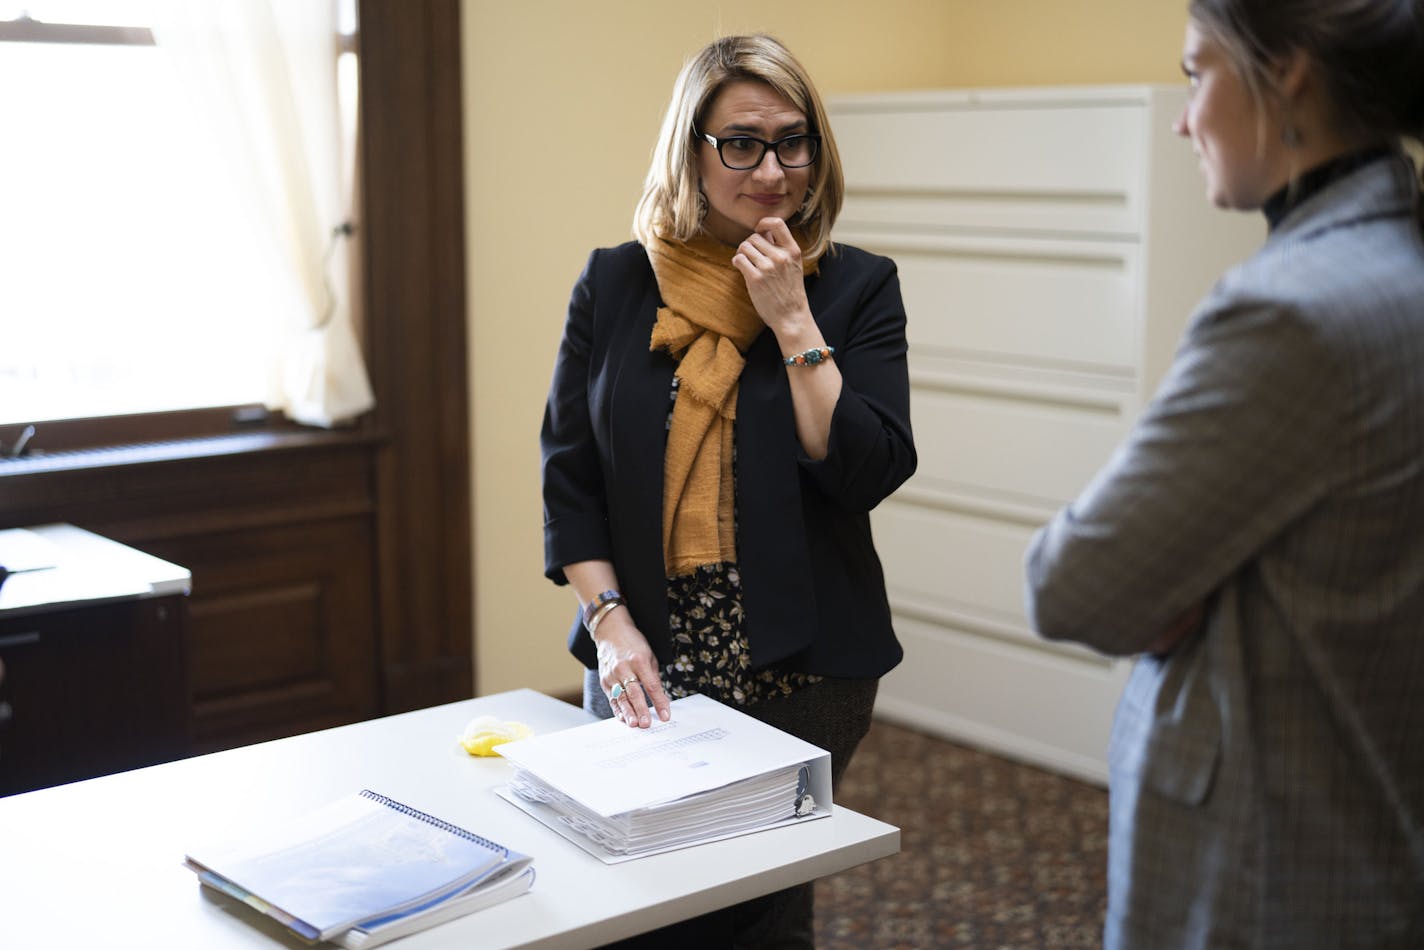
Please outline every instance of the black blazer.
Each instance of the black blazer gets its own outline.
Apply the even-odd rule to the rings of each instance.
[[[806,281],[810,307],[843,375],[843,389],[832,418],[828,455],[818,462],[806,457],[797,440],[787,374],[774,335],[764,331],[749,348],[739,387],[735,432],[738,566],[754,667],[781,660],[788,669],[839,677],[878,678],[903,657],[892,629],[882,570],[873,546],[868,512],[913,474],[916,463],[910,425],[904,308],[894,263],[843,244]],[[566,585],[562,565],[592,559],[612,561],[633,618],[663,664],[670,657],[667,593],[662,545],[663,462],[674,360],[648,346],[661,297],[644,248],[631,242],[592,253],[572,295],[542,426],[545,571],[550,580]],[[576,617],[569,636],[569,648],[589,669],[597,666],[593,643]]]

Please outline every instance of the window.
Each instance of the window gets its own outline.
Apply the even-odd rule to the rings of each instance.
[[[154,12],[144,0],[29,0],[23,3],[0,2],[0,117],[9,145],[0,151],[0,181],[6,182],[6,207],[0,225],[0,425],[267,403],[276,385],[271,354],[282,342],[278,297],[272,246],[251,214],[253,203],[235,187],[222,151],[149,28]],[[354,149],[355,45],[347,42],[339,61],[347,155]],[[346,2],[339,21],[347,38],[354,34],[354,6]]]

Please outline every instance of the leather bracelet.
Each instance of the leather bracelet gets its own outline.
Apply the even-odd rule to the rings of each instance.
[[[596,595],[584,606],[582,618],[586,628],[588,627],[594,614],[605,604],[613,600],[621,600],[622,596],[619,591],[611,589],[600,592]]]
[[[598,627],[607,615],[620,606],[625,606],[625,602],[620,596],[604,602],[596,611],[585,625],[591,638],[595,636]]]

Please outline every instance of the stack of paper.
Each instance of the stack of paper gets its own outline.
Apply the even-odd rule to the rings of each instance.
[[[830,814],[830,753],[705,697],[694,696],[672,702],[672,721],[635,730],[616,720],[606,720],[499,746],[497,750],[517,767],[504,798],[608,863]]]

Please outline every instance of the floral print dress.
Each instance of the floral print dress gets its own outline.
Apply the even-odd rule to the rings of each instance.
[[[698,566],[692,574],[668,578],[668,607],[674,657],[661,671],[662,684],[670,697],[677,698],[700,693],[732,706],[749,706],[771,697],[788,695],[796,690],[820,680],[820,676],[778,669],[775,665],[757,670],[751,668],[750,644],[745,631],[745,620],[739,572],[734,562]],[[670,403],[677,399],[678,379],[674,377]]]

